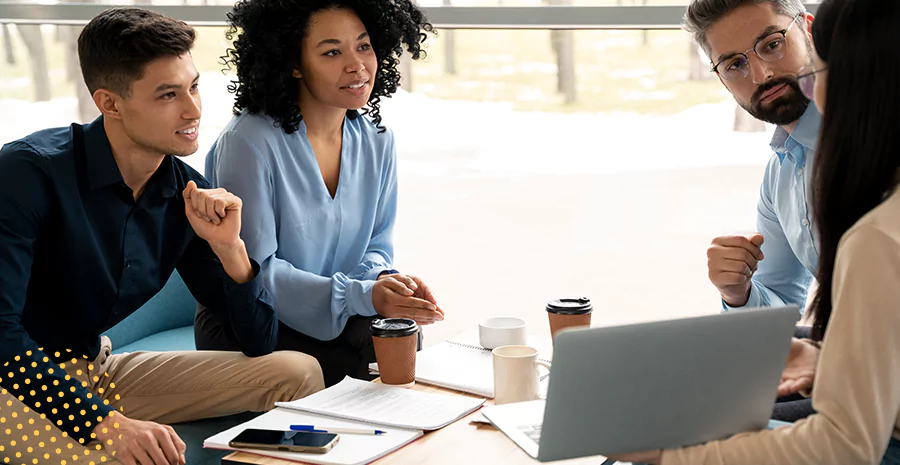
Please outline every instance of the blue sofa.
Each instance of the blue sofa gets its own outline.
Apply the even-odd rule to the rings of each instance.
[[[105,333],[111,339],[114,353],[145,351],[162,351],[195,350],[193,330],[193,320],[197,304],[176,271],[172,276],[162,291],[134,313]],[[176,425],[172,425],[187,445],[186,459],[189,465],[219,465],[226,452],[201,448],[203,441],[210,436],[253,418],[257,413],[248,412],[243,414]]]

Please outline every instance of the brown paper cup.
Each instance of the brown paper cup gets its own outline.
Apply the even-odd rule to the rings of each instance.
[[[591,313],[576,315],[552,313],[553,312],[548,312],[551,336],[555,338],[556,334],[563,329],[573,327],[589,327],[591,322]]]
[[[418,340],[417,333],[402,337],[383,337],[373,336],[373,343],[380,376],[382,383],[390,385],[412,385],[415,380],[415,371]]]

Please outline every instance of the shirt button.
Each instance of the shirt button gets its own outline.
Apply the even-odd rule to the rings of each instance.
[[[797,175],[800,176],[801,176],[803,171],[802,169],[798,169],[797,171]]]
[[[807,226],[809,225],[809,221],[807,219],[803,219],[801,222],[801,223],[803,226]]]

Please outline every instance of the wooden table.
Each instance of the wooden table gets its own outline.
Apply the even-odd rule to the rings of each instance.
[[[469,420],[480,413],[477,411],[438,431],[426,432],[424,436],[400,449],[374,462],[383,465],[409,465],[416,464],[439,465],[474,465],[479,464],[502,465],[535,465],[540,463],[530,457],[500,431],[490,425],[473,423]],[[298,462],[260,456],[242,452],[235,452],[224,458],[236,463],[263,465],[294,465]],[[470,396],[459,392],[417,383],[413,389],[418,391]],[[600,465],[605,461],[598,457],[555,462],[564,465],[587,464]]]

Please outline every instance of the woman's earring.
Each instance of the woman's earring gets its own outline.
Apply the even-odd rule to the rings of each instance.
[[[302,79],[302,75],[298,69],[294,69],[292,72],[292,76],[295,78],[300,79]]]

